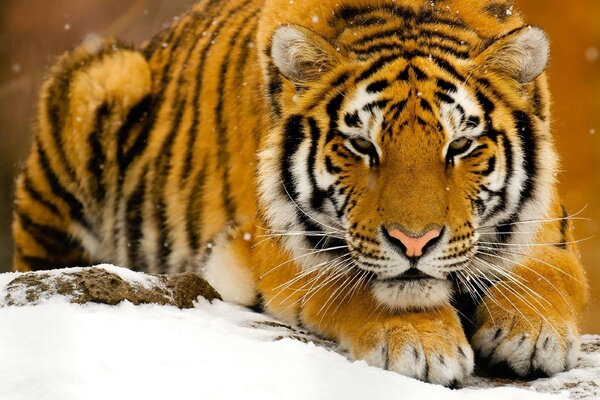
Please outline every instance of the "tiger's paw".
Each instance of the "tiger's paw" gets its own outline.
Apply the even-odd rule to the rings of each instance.
[[[458,321],[453,321],[449,324],[445,321],[438,319],[429,320],[428,316],[419,317],[416,312],[411,318],[398,317],[384,321],[376,321],[365,324],[349,345],[351,355],[354,359],[365,360],[368,364],[397,372],[404,375],[424,381],[450,386],[456,386],[472,373],[474,366],[474,359],[473,352]]]
[[[471,343],[479,359],[483,361],[485,366],[497,371],[506,372],[522,377],[549,376],[575,367],[578,359],[580,344],[575,321],[568,319],[563,319],[553,316],[551,312],[544,312],[543,318],[530,310],[522,309],[517,312],[510,309],[500,310],[498,306],[493,307],[488,304],[489,310],[479,309],[477,313],[478,326],[472,338]]]

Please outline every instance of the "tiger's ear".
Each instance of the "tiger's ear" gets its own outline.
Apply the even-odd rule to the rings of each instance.
[[[301,85],[314,81],[326,72],[332,69],[342,58],[339,54],[327,40],[308,29],[295,25],[285,25],[278,28],[273,35],[271,51],[271,56],[274,63],[282,75],[296,84]]]
[[[492,69],[509,76],[522,84],[530,82],[536,78],[546,69],[549,58],[549,41],[544,31],[538,28],[530,26],[525,26],[497,39],[478,56],[477,60],[480,66],[485,69]]]

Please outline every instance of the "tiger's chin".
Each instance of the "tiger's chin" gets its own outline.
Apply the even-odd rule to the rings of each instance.
[[[402,281],[392,280],[377,280],[372,281],[371,286],[372,292],[375,298],[382,304],[393,309],[406,310],[425,310],[441,306],[448,303],[452,295],[452,286],[449,280],[433,278],[423,279]]]

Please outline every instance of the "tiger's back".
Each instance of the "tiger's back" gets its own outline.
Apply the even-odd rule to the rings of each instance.
[[[260,133],[266,123],[257,87],[260,71],[255,59],[255,34],[261,1],[203,1],[180,18],[174,27],[161,33],[139,52],[114,41],[89,40],[74,51],[63,56],[54,68],[42,91],[33,149],[26,168],[18,180],[14,227],[16,241],[15,268],[21,270],[80,265],[103,261],[126,265],[134,269],[162,273],[198,269],[221,237],[243,236],[256,217],[255,158]]]

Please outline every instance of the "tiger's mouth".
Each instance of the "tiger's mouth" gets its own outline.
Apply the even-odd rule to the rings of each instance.
[[[420,281],[428,279],[439,279],[424,272],[416,268],[410,268],[410,269],[400,274],[393,277],[389,277],[378,279],[376,279],[382,282],[395,283],[401,283],[413,281]]]

